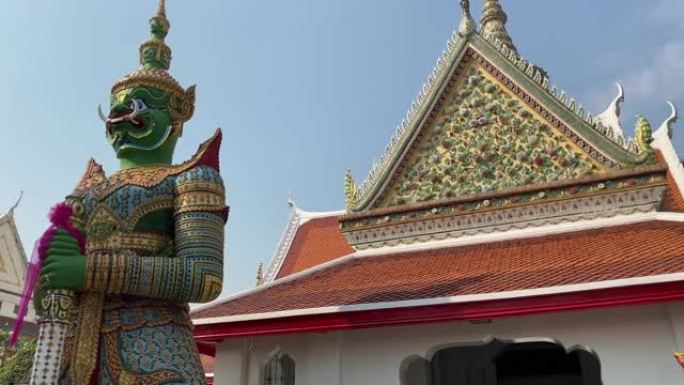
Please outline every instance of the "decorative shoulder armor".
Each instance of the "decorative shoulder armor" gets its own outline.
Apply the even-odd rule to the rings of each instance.
[[[176,175],[175,187],[177,196],[175,206],[175,215],[193,212],[209,212],[217,214],[227,221],[228,209],[225,203],[225,188],[219,172],[219,152],[222,136],[221,131],[217,130],[213,137],[201,146],[198,152],[189,163],[192,166]]]
[[[207,166],[197,166],[178,175],[176,179],[176,189],[177,195],[175,209],[176,215],[189,212],[208,212],[223,213],[227,209],[225,203],[225,189],[221,178],[217,170]]]
[[[92,157],[88,162],[86,169],[77,186],[74,194],[78,194],[88,190],[104,182],[107,178],[102,166],[96,162]]]

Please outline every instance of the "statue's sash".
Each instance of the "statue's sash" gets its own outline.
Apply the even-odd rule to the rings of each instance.
[[[70,366],[73,385],[91,385],[94,376],[96,371],[99,354],[99,350],[103,309],[105,297],[104,293],[83,293],[80,297],[76,329],[75,349],[71,357],[71,362]]]

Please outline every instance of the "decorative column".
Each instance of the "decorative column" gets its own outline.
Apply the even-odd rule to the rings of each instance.
[[[30,381],[30,385],[57,385],[59,378],[64,346],[69,326],[69,315],[76,305],[76,297],[73,292],[65,290],[52,290],[47,292],[40,302],[38,312],[39,318],[38,322],[40,326]]]

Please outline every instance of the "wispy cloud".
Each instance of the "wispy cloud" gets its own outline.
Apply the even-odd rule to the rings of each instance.
[[[684,92],[682,85],[684,80],[684,38],[681,40],[668,42],[659,48],[651,63],[646,67],[629,72],[625,78],[625,85],[630,91],[631,97],[640,101],[645,101],[654,98],[659,98],[664,99],[681,97]]]
[[[669,22],[674,21],[684,21],[684,1],[680,0],[660,0],[654,4],[654,6],[652,14],[652,18],[657,21],[665,21]],[[677,27],[684,28],[684,26],[680,23],[674,23],[673,26]]]
[[[631,51],[613,51],[606,53],[606,57],[601,59],[602,64],[613,67],[616,79],[624,85],[626,94],[625,110],[623,114],[625,120],[629,120],[637,113],[657,113],[664,108],[666,100],[672,100],[680,104],[684,103],[684,47],[684,36],[679,35],[667,41],[653,51],[649,60],[641,61],[637,64],[631,58],[635,53]],[[660,29],[684,28],[684,0],[661,0],[654,3],[651,14],[646,15],[653,27]],[[587,89],[584,101],[597,113],[601,112],[614,97],[616,92],[610,81],[606,83],[595,85]]]

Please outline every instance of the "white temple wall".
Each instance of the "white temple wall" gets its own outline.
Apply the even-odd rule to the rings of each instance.
[[[684,302],[680,302],[671,304],[668,308],[670,316],[671,326],[673,330],[674,337],[678,347],[678,351],[684,351]]]
[[[16,314],[14,311],[15,308],[19,303],[20,298],[15,295],[10,294],[2,292],[0,292],[0,316],[12,319],[16,318]]]
[[[604,385],[684,384],[684,373],[672,356],[673,350],[684,349],[684,302],[623,308],[584,311],[493,320],[491,323],[473,324],[467,322],[346,331],[342,332],[263,337],[221,343],[218,348],[215,375],[215,385],[263,385],[263,366],[272,354],[283,350],[296,361],[296,385],[400,385],[399,370],[402,361],[412,355],[427,357],[430,352],[443,345],[468,344],[494,337],[502,339],[549,338],[557,340],[568,348],[577,345],[592,347],[600,357]],[[238,362],[247,362],[247,370],[240,371],[234,370]]]

